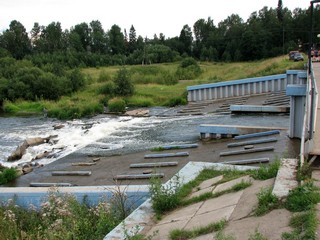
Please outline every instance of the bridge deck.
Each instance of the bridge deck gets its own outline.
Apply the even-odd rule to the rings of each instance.
[[[314,137],[314,143],[312,148],[310,152],[311,155],[320,155],[320,98],[318,97],[317,109],[316,114],[316,119]],[[313,69],[316,82],[317,86],[317,92],[320,93],[320,63],[318,62],[314,62],[313,65]]]

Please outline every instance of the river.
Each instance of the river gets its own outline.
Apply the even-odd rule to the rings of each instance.
[[[54,119],[39,117],[0,117],[0,163],[7,167],[30,162],[35,156],[46,151],[50,152],[50,158],[44,158],[37,161],[41,164],[48,164],[77,150],[81,154],[100,154],[109,151],[116,151],[121,153],[125,153],[144,150],[163,145],[185,143],[195,143],[199,138],[198,125],[206,123],[215,124],[260,126],[284,127],[289,128],[289,115],[227,115],[208,114],[201,116],[188,116],[178,117],[172,116],[164,117],[160,117],[154,112],[159,112],[159,109],[152,109],[152,116],[148,117],[131,117],[104,115],[100,115],[89,119],[85,119],[70,121],[62,121]],[[7,162],[7,158],[15,149],[19,145],[27,138],[38,137],[46,137],[52,135],[57,135],[54,142],[44,144],[28,148],[26,153],[21,160],[13,162]],[[65,125],[60,129],[54,130],[53,125]],[[88,125],[93,127],[87,129]]]

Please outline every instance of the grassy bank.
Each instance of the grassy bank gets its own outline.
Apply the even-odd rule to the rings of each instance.
[[[200,67],[201,71],[196,78],[185,79],[181,80],[181,74],[178,74],[180,63],[146,65],[126,66],[130,74],[130,80],[134,85],[135,91],[133,96],[124,98],[128,107],[172,106],[186,103],[186,86],[232,80],[284,73],[287,69],[303,69],[303,63],[289,61],[286,56],[275,58],[253,62],[231,63],[214,63],[202,62],[198,63]],[[106,106],[111,97],[108,94],[108,85],[115,77],[121,66],[115,66],[111,67],[91,68],[81,69],[86,77],[86,87],[69,96],[65,96],[56,101],[49,101],[39,100],[35,102],[25,101],[20,100],[15,102],[4,101],[4,112],[12,114],[30,114],[41,113],[44,108],[48,109],[48,113],[50,117],[56,117],[62,119],[79,118],[92,115],[103,112],[103,107]]]

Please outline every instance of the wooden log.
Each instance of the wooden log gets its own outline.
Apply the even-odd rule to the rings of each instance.
[[[91,175],[91,171],[53,171],[52,174],[52,176],[89,176]]]
[[[72,166],[89,166],[96,165],[96,162],[80,162],[76,163],[72,163]]]
[[[272,131],[258,132],[256,133],[246,134],[233,137],[236,139],[243,139],[257,137],[266,136],[271,135],[280,134],[280,130],[270,130]]]
[[[261,144],[266,143],[275,142],[278,140],[275,138],[266,138],[268,139],[263,139],[253,140],[240,142],[230,143],[226,145],[231,148],[231,147],[235,147],[249,145]]]
[[[149,154],[145,155],[144,159],[145,158],[159,158],[174,157],[178,157],[189,156],[189,153],[187,152],[178,152],[176,153],[169,153],[153,154]]]
[[[160,167],[166,167],[177,166],[178,164],[178,162],[159,162],[155,163],[142,163],[130,164],[130,168],[143,168]]]
[[[269,158],[258,158],[256,159],[251,159],[241,160],[237,160],[222,162],[226,164],[239,165],[253,164],[258,163],[264,163],[269,162]]]
[[[274,149],[274,147],[262,147],[264,148],[259,148],[244,150],[238,150],[226,152],[222,152],[221,151],[220,156],[225,156],[236,155],[252,153],[268,151],[273,151]]]
[[[198,144],[181,144],[177,145],[170,145],[162,146],[159,148],[167,150],[174,149],[182,149],[193,148],[197,148],[198,146]]]
[[[70,183],[42,183],[32,182],[28,185],[31,187],[51,187],[55,186],[60,187],[67,187],[74,186]]]
[[[92,161],[95,162],[100,161],[100,158],[93,158]]]
[[[116,175],[114,178],[114,180],[132,180],[143,179],[158,178],[162,178],[164,177],[164,173],[156,173],[152,174],[136,174],[120,175]]]

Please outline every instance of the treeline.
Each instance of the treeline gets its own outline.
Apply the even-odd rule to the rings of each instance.
[[[0,56],[11,56],[17,59],[27,59],[33,62],[36,66],[41,67],[58,63],[70,68],[79,67],[91,67],[122,64],[131,64],[171,62],[186,56],[205,61],[246,61],[277,56],[299,48],[305,51],[309,38],[309,10],[298,8],[292,11],[282,7],[282,1],[280,0],[277,9],[265,7],[254,13],[245,21],[235,14],[215,25],[213,19],[200,19],[194,23],[193,28],[187,25],[183,27],[178,37],[166,38],[164,34],[154,35],[153,39],[144,38],[138,34],[133,26],[127,31],[114,24],[108,31],[103,29],[102,24],[98,21],[93,21],[89,23],[81,23],[63,31],[59,22],[52,22],[47,27],[36,23],[29,34],[21,23],[15,20],[11,22],[9,28],[0,34]],[[319,17],[320,7],[316,5],[315,12],[315,29],[320,29],[320,21]]]
[[[298,8],[292,11],[282,7],[282,1],[280,0],[276,9],[265,7],[254,13],[245,21],[235,14],[215,25],[213,19],[200,19],[194,23],[193,27],[184,25],[178,37],[168,38],[162,33],[156,35],[151,39],[138,35],[133,25],[128,32],[115,24],[108,30],[104,30],[101,23],[97,20],[89,23],[81,23],[63,31],[59,22],[53,22],[44,27],[35,22],[31,32],[27,32],[23,24],[15,20],[11,22],[8,29],[0,33],[0,107],[5,99],[12,101],[19,99],[33,100],[42,99],[56,100],[61,96],[70,94],[85,86],[85,77],[77,68],[119,65],[148,64],[157,63],[172,62],[183,59],[192,59],[215,62],[249,61],[278,56],[297,49],[306,50],[308,46],[310,17],[309,10]],[[314,10],[315,43],[317,29],[320,29],[320,8],[318,4]],[[188,66],[189,72],[196,74],[199,69],[194,68]],[[185,79],[185,70],[179,72],[179,79]]]

